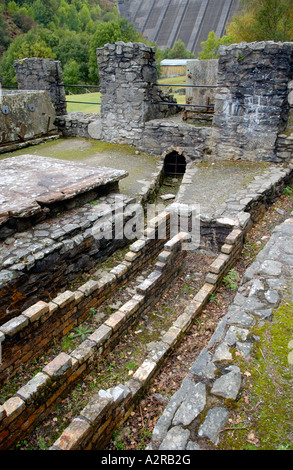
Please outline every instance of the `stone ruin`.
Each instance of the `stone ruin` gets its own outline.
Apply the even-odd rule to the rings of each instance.
[[[66,113],[65,91],[62,81],[62,71],[59,62],[51,59],[24,59],[14,63],[20,90],[46,90],[55,110],[56,118],[53,123],[49,111],[45,112],[48,127],[46,131],[52,131],[52,125],[65,136],[89,137],[110,142],[133,145],[152,154],[161,155],[174,150],[184,154],[187,161],[209,159],[238,159],[260,161],[281,162],[290,160],[292,149],[291,139],[290,99],[292,87],[292,43],[277,43],[269,41],[257,43],[243,43],[221,48],[219,60],[206,61],[189,61],[186,84],[197,85],[197,88],[187,88],[187,101],[202,106],[211,104],[214,109],[206,108],[207,121],[196,121],[195,127],[190,120],[179,119],[184,107],[177,105],[172,95],[163,92],[157,84],[157,70],[155,60],[155,48],[139,43],[135,44],[119,42],[96,49],[102,95],[101,102],[101,114]],[[205,90],[200,85],[217,86]]]
[[[32,432],[74,383],[79,380],[113,349],[120,337],[153,307],[154,303],[177,276],[183,265],[186,253],[183,247],[188,234],[183,232],[172,237],[170,220],[172,215],[170,208],[152,219],[140,238],[132,243],[122,261],[103,276],[94,270],[98,264],[126,242],[122,237],[117,244],[113,238],[93,237],[93,229],[105,235],[126,224],[131,218],[135,201],[119,193],[118,182],[126,173],[67,164],[29,155],[24,160],[25,168],[11,159],[2,160],[2,186],[8,185],[6,192],[1,195],[0,229],[1,249],[0,294],[3,300],[1,307],[0,340],[2,351],[0,383],[7,383],[75,325],[87,317],[89,310],[98,306],[152,260],[156,262],[147,278],[137,286],[132,299],[112,314],[84,341],[70,354],[62,353],[53,359],[35,376],[0,406],[0,449],[9,449]],[[166,358],[174,349],[197,316],[203,309],[239,256],[247,233],[253,224],[292,181],[292,171],[288,164],[292,155],[289,101],[292,88],[292,61],[293,43],[259,43],[235,45],[223,49],[218,63],[217,84],[212,125],[199,127],[182,120],[182,109],[169,94],[162,93],[156,83],[157,79],[153,48],[145,45],[119,42],[97,50],[102,92],[101,116],[66,113],[64,89],[62,85],[60,63],[48,59],[29,59],[15,62],[20,87],[26,91],[50,97],[55,116],[54,125],[62,135],[82,136],[131,145],[163,157],[177,151],[188,163],[214,159],[267,161],[273,163],[268,170],[228,201],[214,218],[200,222],[203,235],[213,243],[215,255],[204,284],[182,314],[149,352],[143,363],[126,383],[98,393],[69,425],[54,444],[51,450],[88,449],[103,448],[117,426],[122,423]],[[73,291],[69,283],[87,269],[91,278]],[[187,164],[182,186],[186,187],[194,183]],[[114,212],[114,201],[118,198],[123,209],[123,218]],[[158,233],[162,223],[167,228],[165,236],[159,240]],[[18,204],[18,190],[25,205]],[[103,200],[103,208],[91,204]]]

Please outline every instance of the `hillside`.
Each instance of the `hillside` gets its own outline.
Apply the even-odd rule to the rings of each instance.
[[[0,73],[4,86],[15,86],[16,82],[13,67],[14,60],[27,57],[53,58],[61,61],[63,69],[63,76],[66,83],[79,84],[77,83],[98,84],[98,73],[96,59],[96,48],[102,46],[108,42],[114,42],[118,40],[129,41],[137,41],[141,39],[141,35],[123,18],[118,13],[114,3],[109,0],[18,0],[0,0]]]
[[[209,31],[215,31],[216,35],[220,37],[224,34],[227,23],[237,11],[239,4],[239,0],[128,0],[124,2],[123,0],[118,0],[118,9],[121,15],[129,21],[134,23],[134,27],[140,32],[149,40],[155,42],[160,49],[172,48],[177,40],[181,39],[184,43],[187,49],[197,57],[198,53],[201,49],[200,44],[207,39]]]

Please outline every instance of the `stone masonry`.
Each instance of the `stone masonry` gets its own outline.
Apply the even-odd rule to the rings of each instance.
[[[292,276],[292,249],[293,219],[289,218],[275,229],[269,241],[265,247],[258,255],[253,263],[246,271],[233,303],[229,308],[226,314],[221,320],[208,344],[197,357],[179,390],[172,396],[165,410],[157,422],[153,432],[149,450],[200,450],[206,441],[216,446],[220,443],[221,432],[228,420],[230,415],[229,403],[235,402],[241,394],[241,389],[243,378],[243,374],[234,357],[241,356],[246,362],[251,359],[254,345],[259,345],[260,339],[253,334],[253,328],[260,323],[270,322],[274,314],[274,309],[278,307],[286,293],[291,294],[290,280]],[[288,363],[290,360],[289,353],[290,345],[284,344],[288,349]]]
[[[60,61],[52,59],[30,58],[23,58],[25,59],[15,61],[14,66],[19,90],[43,90],[47,92],[55,108],[56,114],[57,116],[66,114],[65,89],[62,85],[62,69]]]
[[[159,105],[163,101],[177,102],[171,96],[162,93],[156,85],[157,77],[157,70],[155,60],[155,48],[139,43],[132,43],[116,42],[116,44],[107,44],[102,48],[97,49],[98,64],[102,97],[101,104],[102,139],[109,141],[121,143],[132,143],[139,142],[146,121],[156,118],[163,118],[178,111],[176,106]]]
[[[215,100],[215,112],[213,122],[213,142],[215,146],[214,153],[217,158],[276,161],[276,143],[278,134],[282,132],[286,126],[289,111],[288,94],[288,85],[292,79],[293,69],[292,65],[293,43],[278,43],[270,41],[266,42],[245,43],[235,44],[221,49],[218,67],[218,88]]]

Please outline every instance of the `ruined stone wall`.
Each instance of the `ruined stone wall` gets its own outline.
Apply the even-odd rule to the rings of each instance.
[[[271,41],[267,42],[243,43],[221,48],[220,52],[218,78],[218,88],[215,100],[215,112],[213,122],[213,131],[214,153],[217,158],[226,159],[230,158],[252,160],[279,161],[283,156],[276,157],[276,142],[278,134],[285,128],[287,122],[289,109],[288,100],[288,84],[292,80],[293,70],[292,65],[293,43],[277,43]]]
[[[23,58],[25,59],[18,60],[14,62],[14,66],[19,90],[42,90],[47,92],[55,108],[56,114],[57,116],[66,114],[65,90],[62,84],[62,69],[60,61],[52,59],[30,58]]]
[[[58,130],[54,123],[56,115],[54,108],[47,94],[42,91],[16,92],[17,91],[4,91],[2,99],[2,112],[0,112],[0,153],[7,151],[12,144],[18,144],[22,146],[26,141],[38,138],[57,134]]]
[[[101,113],[102,135],[103,140],[121,143],[134,144],[139,141],[146,121],[156,118],[162,118],[179,111],[175,106],[156,104],[168,100],[172,103],[177,103],[168,95],[163,94],[155,84],[157,80],[157,71],[155,59],[155,48],[139,43],[130,43],[116,42],[116,44],[107,44],[102,48],[97,49],[97,56],[102,97],[101,102]]]
[[[164,245],[164,249],[158,257],[154,270],[150,274],[142,283],[137,286],[134,297],[113,314],[70,354],[62,352],[25,385],[0,408],[0,450],[9,449],[30,432],[38,423],[58,402],[69,388],[91,370],[112,350],[124,333],[139,321],[140,317],[148,312],[179,273],[187,253],[181,249],[184,239],[184,234],[179,234]],[[74,312],[78,303],[88,303],[86,297],[93,295],[103,288],[102,282],[96,281],[86,288],[79,291],[76,297],[72,292],[52,300],[51,307],[56,311],[67,303]],[[26,323],[31,323],[49,315],[49,305],[39,304],[27,312]],[[112,423],[107,430],[106,435],[111,428],[117,424],[117,415],[114,409],[111,418]],[[138,250],[134,245],[132,254],[136,254]],[[18,412],[10,412],[16,408]],[[51,322],[50,334],[53,329]],[[10,329],[11,337],[14,333]]]
[[[175,151],[185,156],[187,162],[194,161],[201,161],[205,153],[208,149],[208,141],[211,131],[210,127],[199,127],[183,122],[156,119],[146,123],[142,133],[141,138],[137,144],[139,148],[151,154],[158,155],[165,155],[170,152]]]

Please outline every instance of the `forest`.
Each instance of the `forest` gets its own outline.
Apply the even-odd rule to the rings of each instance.
[[[145,43],[155,45],[146,40],[126,19],[120,16],[114,2],[107,0],[0,0],[0,74],[3,86],[15,86],[16,82],[13,65],[14,60],[29,57],[53,58],[61,61],[63,72],[63,83],[78,84],[98,84],[99,80],[96,56],[96,48],[101,47],[106,43],[112,43],[119,40]],[[185,47],[182,41],[177,41],[173,48],[162,52],[157,47],[157,62],[166,57],[175,58],[191,58],[195,57]]]

